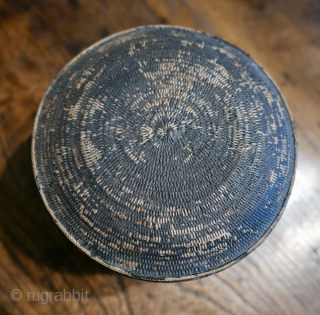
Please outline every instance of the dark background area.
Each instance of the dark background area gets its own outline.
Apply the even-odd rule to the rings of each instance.
[[[312,0],[102,0],[0,0],[0,314],[135,314],[139,315],[150,314],[289,314],[320,314],[320,0]],[[130,279],[115,273],[100,265],[78,250],[57,228],[45,208],[35,185],[31,166],[30,139],[36,111],[42,97],[52,80],[67,62],[84,49],[98,40],[113,33],[138,26],[151,24],[169,24],[190,27],[221,37],[247,52],[269,73],[284,95],[295,121],[299,143],[297,175],[292,194],[282,219],[269,238],[256,250],[241,262],[221,273],[196,281],[168,284],[151,283]],[[27,292],[71,292],[73,288],[77,292],[88,290],[88,301],[50,302],[27,301]],[[13,289],[21,290],[23,297],[17,302],[10,298]]]

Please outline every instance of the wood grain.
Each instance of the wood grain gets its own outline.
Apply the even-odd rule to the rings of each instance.
[[[320,308],[320,71],[320,3],[316,0],[285,1],[277,0],[227,0],[223,1],[161,0],[118,1],[106,0],[45,0],[0,0],[0,228],[0,314],[203,314],[320,314]],[[198,29],[221,37],[240,47],[256,59],[275,80],[287,101],[296,123],[299,145],[296,181],[289,203],[282,219],[267,241],[248,257],[224,272],[196,281],[174,284],[160,284],[144,282],[123,277],[101,266],[80,252],[61,233],[48,215],[34,183],[30,154],[30,139],[35,113],[42,96],[56,74],[76,54],[99,39],[115,32],[140,25],[162,23],[179,25]],[[27,301],[27,292],[71,292],[72,289],[79,292],[89,290],[88,301],[50,302]],[[17,303],[9,297],[13,289],[20,289],[24,296]]]

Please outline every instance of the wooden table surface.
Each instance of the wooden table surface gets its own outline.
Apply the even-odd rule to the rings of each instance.
[[[0,0],[0,228],[0,314],[138,314],[269,314],[320,314],[320,0],[105,0]],[[51,81],[68,61],[86,47],[109,34],[141,25],[168,24],[186,26],[219,36],[246,51],[271,75],[281,90],[292,112],[296,125],[299,144],[297,173],[292,195],[282,219],[269,238],[256,250],[244,260],[223,272],[197,281],[167,284],[150,283],[131,279],[117,274],[100,265],[83,254],[62,234],[46,211],[34,182],[30,154],[30,138],[38,104]],[[81,301],[56,301],[59,292],[83,292]],[[54,292],[50,299],[48,292]]]

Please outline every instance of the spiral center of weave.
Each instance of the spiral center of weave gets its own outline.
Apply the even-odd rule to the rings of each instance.
[[[177,131],[177,127],[175,124],[168,122],[170,123],[166,123],[162,124],[157,128],[156,133],[159,138],[165,140],[174,140],[178,138],[180,134],[178,130]]]

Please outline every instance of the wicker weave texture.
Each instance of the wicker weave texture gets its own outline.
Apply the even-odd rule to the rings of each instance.
[[[290,115],[276,87],[260,67],[248,56],[235,47],[220,39],[187,29],[160,26],[135,29],[109,37],[86,50],[66,67],[53,82],[39,108],[33,136],[33,158],[35,177],[44,202],[57,224],[74,243],[93,258],[114,270],[136,278],[157,281],[177,281],[197,278],[224,269],[245,256],[263,241],[275,225],[283,210],[292,185],[295,163],[295,139]]]

